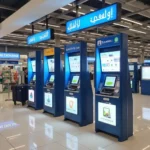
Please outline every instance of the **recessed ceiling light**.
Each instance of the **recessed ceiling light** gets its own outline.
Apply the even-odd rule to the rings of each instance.
[[[72,6],[72,4],[68,4],[68,6]]]
[[[34,31],[39,32],[41,32],[41,30],[34,29]],[[25,30],[32,31],[32,29],[26,28],[25,29]]]
[[[85,13],[79,11],[78,13],[82,15],[85,15]],[[77,13],[75,12],[77,11],[73,10],[74,13]]]
[[[102,36],[101,34],[95,33],[90,33],[91,35]]]
[[[61,26],[50,24],[48,24],[48,26],[50,26],[58,28]],[[37,23],[40,25],[46,25],[45,23]]]
[[[146,32],[141,31],[133,29],[128,29],[131,31],[139,33],[146,34]]]
[[[65,8],[64,9],[63,7],[59,9],[67,11],[70,9]]]
[[[53,33],[56,35],[67,36],[66,34],[57,33]]]
[[[94,9],[90,9],[90,11],[96,11]]]
[[[125,18],[120,18],[123,20],[131,22],[139,25],[144,25],[142,23],[132,20]]]
[[[123,26],[121,27],[131,28],[129,26],[117,23],[113,23],[114,25]]]

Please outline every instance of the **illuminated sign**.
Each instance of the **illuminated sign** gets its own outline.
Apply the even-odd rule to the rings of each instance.
[[[18,53],[10,53],[4,52],[0,52],[0,59],[2,59],[9,60],[7,59],[15,60],[19,60],[20,58],[20,54]]]
[[[49,49],[45,49],[44,52],[44,56],[49,56],[54,55],[54,48],[47,48]]]
[[[52,93],[50,93],[46,92],[45,94],[44,92],[45,98],[44,97],[45,105],[45,106],[52,107],[53,106],[52,99]]]
[[[67,52],[79,52],[81,47],[80,43],[77,43],[73,44],[69,44],[65,46],[66,53]]]
[[[7,61],[8,64],[18,64],[18,61]]]
[[[91,27],[103,25],[109,23],[120,20],[121,16],[121,5],[118,3],[114,3],[116,4],[113,4],[109,6],[96,11],[92,12],[80,17],[74,19],[67,22],[66,25],[66,33],[68,34],[79,31],[84,29],[91,28]]]
[[[150,63],[150,60],[144,60],[144,63]]]
[[[30,89],[29,91],[28,89],[28,99],[30,102],[34,102],[35,101],[34,98],[34,90]]]
[[[113,105],[99,102],[98,105],[98,121],[101,122],[114,126],[116,126],[116,105]]]
[[[120,44],[120,35],[114,35],[112,36],[105,37],[103,38],[97,39],[97,44],[96,42],[97,46],[97,47],[101,48],[104,47],[117,46]]]
[[[8,122],[4,122],[0,123],[0,131],[5,129],[15,127],[19,125],[20,124],[15,123],[17,122],[11,121],[6,121]]]
[[[66,111],[73,114],[77,115],[78,113],[77,99],[78,98],[70,97],[67,96],[66,99]]]
[[[48,30],[43,31],[30,36],[27,38],[27,43],[28,45],[32,45],[38,43],[48,40],[54,39],[54,31],[52,29],[48,29]]]

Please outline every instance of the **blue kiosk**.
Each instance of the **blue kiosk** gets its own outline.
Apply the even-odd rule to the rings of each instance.
[[[28,106],[35,108],[37,110],[43,109],[43,89],[42,85],[43,86],[42,70],[43,66],[42,68],[41,53],[41,51],[33,51],[35,52],[31,52],[29,53],[28,62]],[[36,82],[36,79],[38,79],[38,82]]]
[[[63,68],[61,60],[61,49],[59,48],[50,48],[44,50],[44,112],[47,112],[54,115],[55,117],[60,116],[64,114],[64,81]]]
[[[95,72],[96,76],[95,81],[95,103],[96,107],[95,118],[95,131],[97,132],[99,131],[107,133],[113,135],[117,137],[119,141],[124,141],[128,139],[128,137],[132,136],[133,134],[133,106],[132,91],[130,85],[130,80],[128,62],[128,39],[127,35],[123,34],[117,34],[119,35],[110,36],[102,38],[100,38],[96,40],[96,51],[95,55],[96,63]]]
[[[143,65],[142,63],[141,77],[141,94],[144,95],[150,95],[150,63],[144,63]]]
[[[90,75],[88,70],[87,55],[87,44],[84,42],[68,45],[65,46],[65,80],[64,99],[65,101],[64,120],[70,120],[75,122],[82,126],[89,125],[87,124],[93,123],[93,94],[90,79]]]
[[[130,83],[132,91],[132,93],[139,93],[139,78],[138,69],[138,65],[135,61],[135,63],[129,63],[129,67],[130,77]]]

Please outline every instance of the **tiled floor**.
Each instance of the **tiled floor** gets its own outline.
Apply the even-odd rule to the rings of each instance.
[[[134,136],[127,141],[122,143],[118,142],[116,138],[110,136],[103,133],[94,133],[94,124],[84,127],[79,127],[78,125],[71,122],[64,122],[62,117],[55,118],[50,115],[45,114],[41,111],[37,111],[24,107],[20,105],[14,106],[11,101],[5,101],[8,95],[4,94],[0,94],[0,150],[150,150],[150,96],[142,96],[138,94],[134,95]]]

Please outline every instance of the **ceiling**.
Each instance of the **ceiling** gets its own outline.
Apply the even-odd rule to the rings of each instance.
[[[9,16],[15,12],[29,1],[30,0],[0,0],[0,22],[4,21],[5,19],[9,17]]]
[[[140,57],[143,52],[146,56],[150,56],[150,0],[105,0],[105,6],[109,5],[116,2],[120,2],[122,5],[122,16],[121,21],[113,24],[95,28],[83,31],[69,36],[65,34],[65,22],[77,16],[76,9],[76,3],[69,4],[66,6],[52,13],[47,15],[48,20],[49,24],[48,23],[49,27],[55,29],[55,37],[60,39],[60,46],[63,52],[64,44],[69,44],[83,40],[88,43],[88,53],[94,53],[95,49],[95,40],[96,38],[119,33],[124,33],[128,34],[129,38],[128,42],[129,46],[128,51],[130,56]],[[32,25],[28,25],[23,28],[19,30],[0,39],[0,45],[10,45],[27,46],[26,41],[27,36],[32,34]],[[98,0],[78,0],[77,4],[79,5],[78,16],[83,15],[90,12],[102,7],[102,3]],[[27,0],[11,0],[13,2],[9,3],[10,0],[1,0],[0,4],[16,9],[16,10],[27,2]],[[40,32],[46,28],[45,24],[46,20],[46,16],[33,23],[34,27],[34,32]],[[56,41],[54,40],[41,43],[33,46],[36,47],[46,48],[48,47],[55,46]],[[8,16],[15,11],[11,11],[5,10],[0,8],[0,11],[4,13],[2,14]]]

